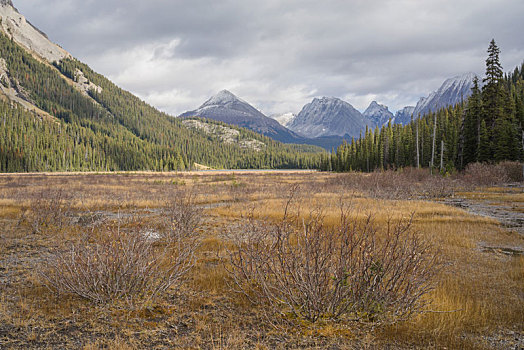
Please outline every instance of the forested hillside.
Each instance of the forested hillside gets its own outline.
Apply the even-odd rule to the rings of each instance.
[[[261,151],[224,143],[218,138],[187,128],[177,119],[155,109],[128,92],[119,88],[102,76],[94,72],[86,65],[68,58],[52,66],[42,62],[2,34],[0,38],[0,58],[5,61],[7,72],[0,81],[5,88],[13,88],[24,100],[56,117],[54,121],[38,117],[13,103],[5,102],[0,104],[1,117],[0,132],[0,172],[115,170],[180,170],[189,169],[196,163],[216,168],[314,168],[320,165],[321,149],[313,146],[284,145],[268,138],[240,128],[240,136],[261,141],[267,146]],[[79,71],[91,82],[102,88],[88,90],[89,95],[74,87]],[[4,101],[10,100],[4,95]]]
[[[524,122],[524,64],[505,76],[499,61],[499,49],[493,40],[489,46],[486,64],[486,73],[482,87],[479,81],[475,81],[472,96],[466,101],[457,105],[442,109],[436,113],[431,113],[412,121],[406,126],[389,124],[374,130],[367,129],[362,137],[340,146],[336,152],[325,158],[321,167],[325,170],[348,171],[352,170],[363,171],[411,166],[416,167],[437,167],[442,171],[464,168],[467,164],[475,162],[496,162],[506,160],[524,160],[523,146],[524,136],[523,128]]]

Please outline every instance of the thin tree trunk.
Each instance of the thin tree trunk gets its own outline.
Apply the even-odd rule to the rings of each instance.
[[[416,160],[417,168],[420,168],[420,159],[419,142],[419,123],[417,119],[416,128]]]
[[[443,158],[444,146],[444,142],[445,141],[441,140],[441,148],[440,165],[440,169],[441,173],[443,169]]]
[[[435,112],[434,119],[434,123],[433,136],[432,149],[431,164],[430,162],[431,173],[433,172],[434,162],[435,153],[436,139],[436,134],[437,116]]]
[[[477,116],[477,148],[476,152],[475,161],[479,161],[478,160],[480,145],[480,131],[481,121],[480,116]],[[524,134],[523,137],[524,139]]]

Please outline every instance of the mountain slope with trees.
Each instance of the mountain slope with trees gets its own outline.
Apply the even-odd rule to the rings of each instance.
[[[86,65],[74,59],[66,58],[51,65],[39,59],[2,33],[0,39],[0,57],[6,65],[0,82],[6,90],[10,89],[28,104],[54,117],[49,120],[14,103],[8,94],[2,93],[1,117],[0,134],[4,135],[0,149],[0,171],[18,172],[45,171],[153,170],[157,171],[191,169],[195,162],[216,168],[314,168],[319,166],[321,149],[313,146],[285,145],[239,127],[240,136],[258,140],[267,146],[262,150],[245,149],[236,144],[224,144],[220,139],[185,127],[179,120],[157,110],[130,93],[119,88],[104,77],[94,72]],[[77,88],[79,75],[98,88],[86,91]]]

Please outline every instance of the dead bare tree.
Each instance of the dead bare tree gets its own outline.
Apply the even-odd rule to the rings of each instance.
[[[438,114],[434,113],[434,118],[433,135],[432,146],[431,165],[430,163],[431,172],[433,172],[435,155],[436,139],[437,120],[437,115]]]

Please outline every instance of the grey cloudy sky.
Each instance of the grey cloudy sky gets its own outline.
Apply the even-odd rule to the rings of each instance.
[[[524,0],[210,0],[13,0],[15,7],[53,40],[97,71],[160,109],[176,115],[195,108],[221,89],[228,89],[267,114],[291,112],[298,113],[304,104],[319,96],[335,96],[343,99],[363,111],[372,100],[388,105],[393,112],[406,105],[414,105],[419,98],[438,88],[445,79],[466,72],[483,73],[487,46],[493,37],[501,49],[501,61],[505,70],[510,71],[524,60]]]

